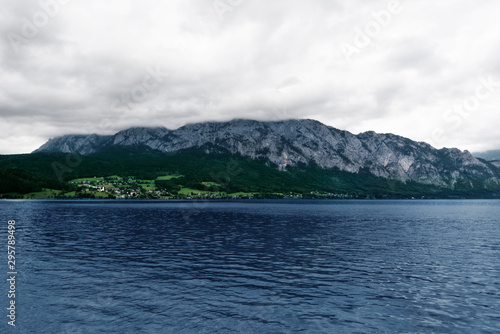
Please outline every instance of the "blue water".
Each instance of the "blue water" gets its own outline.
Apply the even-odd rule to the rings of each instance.
[[[0,333],[354,333],[500,333],[500,201],[234,201],[230,202],[104,201],[0,201],[0,218],[4,222],[0,232],[0,246],[5,250],[7,243],[7,220],[16,219],[17,260],[16,329],[7,325],[7,283],[0,291]],[[2,252],[0,267],[6,277],[7,254]]]

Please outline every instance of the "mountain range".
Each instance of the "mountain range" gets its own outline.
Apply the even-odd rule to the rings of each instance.
[[[500,162],[500,150],[491,150],[489,151],[473,153],[474,156],[485,160],[490,161]]]
[[[406,182],[410,181],[453,189],[457,183],[468,183],[474,188],[476,181],[480,180],[480,187],[495,188],[500,185],[500,165],[474,157],[470,152],[452,148],[437,149],[424,142],[418,142],[393,134],[381,134],[370,131],[356,135],[309,119],[300,119],[266,122],[251,120],[236,119],[228,122],[208,122],[191,124],[172,130],[163,127],[149,128],[136,127],[121,131],[113,135],[67,135],[51,139],[32,153],[50,152],[73,153],[84,155],[98,154],[112,147],[135,147],[142,146],[164,153],[172,153],[194,148],[202,149],[206,154],[225,152],[242,156],[255,160],[263,160],[281,170],[286,170],[291,167],[315,165],[327,169],[336,168],[342,171],[356,174],[364,171],[374,176]]]

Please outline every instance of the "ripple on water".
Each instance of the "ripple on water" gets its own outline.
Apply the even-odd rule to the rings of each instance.
[[[19,256],[19,287],[20,323],[26,332],[51,333],[119,332],[124,333],[223,333],[246,332],[278,333],[427,332],[475,332],[494,333],[499,331],[500,278],[500,207],[496,201],[317,201],[209,202],[201,209],[192,204],[173,202],[80,202],[1,202],[2,212],[18,220]]]

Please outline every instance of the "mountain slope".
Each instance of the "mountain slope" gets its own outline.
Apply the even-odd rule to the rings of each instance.
[[[379,134],[372,132],[365,132],[357,135],[328,126],[313,120],[294,120],[271,122],[261,122],[250,120],[234,120],[229,122],[207,122],[187,125],[175,130],[169,130],[165,128],[133,128],[119,132],[112,136],[84,135],[69,135],[50,140],[34,152],[56,152],[86,154],[98,153],[109,147],[118,146],[130,147],[141,145],[163,152],[174,152],[187,149],[203,147],[205,153],[213,153],[221,149],[253,159],[264,159],[279,166],[280,169],[311,164],[326,168],[337,168],[342,171],[357,173],[365,171],[375,176],[453,188],[458,184],[469,183],[472,188],[476,184],[472,181],[481,180],[479,186],[494,187],[499,185],[499,170],[494,165],[483,162],[472,156],[469,152],[456,149],[436,149],[427,144],[391,134]]]
[[[481,158],[488,161],[500,161],[500,150],[492,150],[490,151],[475,153],[473,155],[478,158]]]
[[[0,174],[7,175],[0,181],[0,197],[16,197],[15,193],[24,194],[43,188],[63,190],[67,192],[76,191],[76,186],[69,181],[82,178],[104,177],[113,175],[129,179],[153,180],[166,175],[183,175],[169,182],[171,186],[202,190],[210,188],[230,194],[239,193],[253,193],[259,196],[281,196],[292,193],[307,197],[326,198],[329,194],[336,198],[407,198],[424,196],[430,198],[455,198],[459,197],[478,198],[499,198],[498,192],[485,189],[468,189],[451,190],[429,185],[425,185],[410,181],[404,182],[374,176],[366,171],[355,173],[341,171],[337,168],[325,169],[313,164],[299,167],[288,167],[286,171],[279,170],[277,166],[262,159],[255,160],[236,154],[232,154],[223,149],[215,152],[215,148],[208,144],[202,147],[186,149],[170,154],[162,153],[144,146],[112,146],[104,149],[99,153],[82,156],[80,160],[72,160],[75,156],[62,153],[39,153],[19,155],[0,155]],[[207,149],[212,150],[210,154],[205,153]]]

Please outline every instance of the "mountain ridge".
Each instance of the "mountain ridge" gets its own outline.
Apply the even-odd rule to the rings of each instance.
[[[496,162],[500,161],[500,150],[488,150],[490,151],[478,152],[473,153],[474,156],[491,162],[492,161],[496,161]]]
[[[374,176],[453,188],[456,183],[464,180],[481,179],[485,186],[496,186],[500,184],[498,167],[476,158],[468,150],[462,151],[455,148],[437,149],[424,142],[418,142],[391,133],[381,134],[369,131],[355,135],[347,131],[328,126],[318,121],[310,119],[298,119],[264,122],[247,119],[235,119],[227,122],[208,122],[187,124],[175,130],[170,130],[164,127],[135,127],[120,131],[113,135],[100,136],[96,134],[86,135],[67,135],[51,139],[34,152],[51,152],[74,153],[85,155],[97,153],[110,146],[131,146],[144,145],[160,152],[169,153],[196,147],[202,147],[209,143],[213,144],[213,149],[222,148],[233,154],[237,154],[254,159],[265,159],[284,171],[290,166],[314,164],[324,168],[335,168],[356,174],[365,169]],[[210,154],[212,149],[207,146],[204,153]]]

